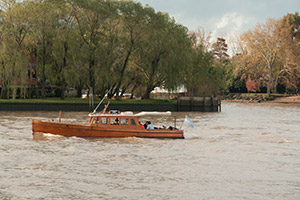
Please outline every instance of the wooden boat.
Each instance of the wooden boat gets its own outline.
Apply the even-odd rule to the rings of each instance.
[[[50,133],[52,134],[70,137],[74,136],[77,137],[106,138],[134,137],[151,138],[164,138],[183,139],[184,137],[183,130],[179,130],[175,128],[168,129],[164,128],[160,129],[146,129],[141,126],[139,122],[139,115],[135,115],[131,112],[119,113],[121,112],[111,112],[105,113],[105,111],[101,114],[94,114],[96,113],[89,114],[90,119],[88,125],[84,125],[67,123],[62,123],[59,118],[59,122],[48,122],[36,120],[32,120],[32,130],[33,134],[40,132],[41,133]]]

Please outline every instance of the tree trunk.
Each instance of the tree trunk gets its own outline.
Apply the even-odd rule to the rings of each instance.
[[[12,89],[13,90],[12,93],[12,99],[15,100],[16,99],[17,91],[16,85],[14,85]]]
[[[42,63],[41,81],[41,97],[44,99],[46,96],[45,88],[46,86],[46,77],[45,73],[46,59],[46,50],[45,41],[43,38],[43,48]]]
[[[92,52],[90,52],[89,61],[89,75],[90,85],[91,91],[95,91],[95,85],[94,70],[95,60]],[[93,92],[92,95],[94,95]]]
[[[143,97],[145,99],[150,99],[150,97],[151,91],[155,88],[152,86],[148,85],[146,89],[145,93]]]
[[[78,84],[76,88],[77,88],[76,97],[81,98],[82,96],[82,88],[83,88],[81,84]]]
[[[2,67],[1,78],[2,82],[1,89],[1,99],[7,99],[8,97],[8,84],[6,84],[7,80],[6,82],[5,69],[5,65],[3,61],[2,63]]]
[[[269,98],[271,95],[271,89],[273,80],[272,73],[272,67],[270,64],[269,69],[269,79],[267,85],[267,94]]]
[[[133,44],[132,44],[128,51],[122,67],[119,80],[117,84],[116,89],[114,93],[116,93],[116,96],[119,96],[119,89],[120,91],[121,84],[123,80],[124,74],[127,67],[130,56],[132,52],[133,46]]]
[[[143,99],[150,99],[150,94],[151,92],[154,88],[155,87],[154,80],[155,73],[158,66],[158,64],[160,60],[159,56],[157,59],[156,57],[156,59],[152,61],[151,68],[152,69],[151,72],[145,93],[143,97],[145,98]]]
[[[61,86],[60,91],[60,99],[63,100],[65,99],[65,87],[63,86]]]
[[[63,63],[61,67],[61,74],[62,78],[60,90],[61,90],[61,94],[60,99],[63,100],[65,99],[66,82],[64,75],[64,70],[67,66],[67,61],[68,47],[68,43],[66,42],[64,42],[64,52]]]
[[[8,99],[8,88],[7,87],[2,85],[1,92],[1,99]]]

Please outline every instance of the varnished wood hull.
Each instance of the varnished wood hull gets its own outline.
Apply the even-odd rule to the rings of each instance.
[[[103,138],[109,138],[132,137],[155,138],[165,138],[182,139],[184,138],[183,131],[181,130],[153,129],[155,130],[136,129],[134,128],[125,130],[121,128],[95,127],[97,126],[82,125],[62,123],[52,122],[45,122],[36,120],[32,120],[32,128],[33,134],[38,132],[45,133],[49,133],[69,137],[75,136],[76,137],[80,137]]]

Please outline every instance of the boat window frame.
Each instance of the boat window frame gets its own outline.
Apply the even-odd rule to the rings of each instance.
[[[99,118],[97,117],[92,117],[90,121],[90,124],[94,125],[98,125],[99,124]],[[96,123],[97,121],[98,123]]]
[[[130,124],[128,122],[130,121],[128,119],[130,118],[125,117],[127,118],[120,118],[120,125],[124,126],[128,126]]]
[[[109,116],[109,124],[107,125],[114,126],[119,126],[120,124],[120,116]],[[116,119],[118,119],[118,123],[115,123]]]
[[[99,123],[100,121],[102,122],[98,124],[105,125],[110,125],[110,118],[108,117],[98,117],[100,118]],[[104,119],[105,121],[104,122],[107,122],[105,123],[103,123],[103,121]]]
[[[130,125],[132,126],[136,126],[137,124],[135,119],[134,118],[130,118]],[[134,124],[131,123],[134,122]]]
[[[124,127],[126,126],[137,127],[141,128],[140,127],[138,123],[138,119],[136,117],[132,116],[121,116],[117,115],[119,116],[92,116],[89,121],[89,124],[92,126],[114,126],[119,127],[117,126]],[[108,119],[107,124],[103,124],[102,121],[104,119]],[[116,118],[119,122],[118,124],[114,124]],[[96,117],[98,120],[98,124],[94,123],[95,120],[96,122]],[[127,120],[127,122],[126,124],[122,123],[125,120]],[[135,123],[132,123],[133,122]]]

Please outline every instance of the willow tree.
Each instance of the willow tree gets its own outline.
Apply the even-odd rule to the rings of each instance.
[[[26,2],[16,3],[13,1],[8,1],[6,9],[1,13],[2,18],[1,23],[1,66],[1,71],[2,85],[1,98],[9,98],[9,87],[13,87],[13,91],[12,95],[14,100],[16,98],[17,86],[24,84],[27,80],[26,73],[28,64],[26,46],[25,48],[26,38],[29,33],[31,28],[30,23],[28,23],[28,18],[30,11],[30,2]]]
[[[149,20],[146,27],[146,31],[139,43],[138,51],[135,54],[135,63],[141,75],[144,79],[145,90],[144,91],[143,98],[149,99],[152,90],[156,87],[163,87],[169,90],[174,90],[183,83],[183,72],[185,68],[189,63],[189,54],[191,46],[187,28],[178,24],[165,13],[155,13],[153,9],[147,6],[146,10],[149,16]]]
[[[41,97],[44,98],[47,96],[45,91],[47,79],[49,82],[49,77],[47,72],[51,67],[52,61],[51,55],[53,50],[53,46],[55,39],[56,20],[56,8],[54,3],[48,1],[40,0],[35,2],[32,6],[32,10],[31,14],[34,18],[32,25],[32,33],[31,37],[32,43],[33,48],[35,48],[37,52],[37,58],[39,67],[38,68],[38,75],[40,79],[39,83],[41,87]]]
[[[73,7],[75,12],[75,16],[77,23],[77,27],[80,33],[81,38],[84,43],[84,46],[82,46],[82,53],[85,54],[85,57],[88,62],[89,86],[91,91],[95,90],[95,69],[98,60],[97,53],[102,46],[101,42],[103,35],[103,29],[105,26],[109,26],[109,18],[117,12],[114,6],[115,2],[105,1],[106,0],[93,1],[91,0],[87,1],[73,0]]]
[[[59,90],[61,100],[65,98],[65,91],[67,87],[67,76],[69,73],[71,58],[70,51],[73,47],[73,45],[76,40],[74,32],[75,31],[74,26],[76,25],[75,21],[74,12],[71,6],[67,4],[63,2],[56,2],[54,6],[56,15],[54,19],[56,25],[54,30],[53,41],[53,47],[51,53],[51,59],[52,59],[50,71],[52,72],[52,82]]]
[[[133,54],[137,49],[138,41],[144,36],[145,32],[145,27],[147,23],[148,16],[143,7],[140,3],[130,2],[120,2],[119,6],[120,12],[120,18],[121,22],[120,27],[119,41],[118,54],[120,58],[115,69],[114,73],[116,73],[117,79],[114,89],[113,93],[118,96],[124,79],[125,73],[128,67],[131,58]]]

